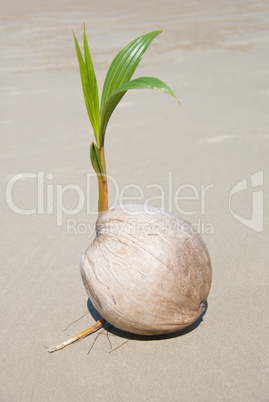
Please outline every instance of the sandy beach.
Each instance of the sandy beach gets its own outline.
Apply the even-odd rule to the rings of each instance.
[[[269,10],[267,1],[148,1],[122,1],[104,2],[59,0],[35,2],[31,0],[5,1],[1,2],[0,76],[1,201],[1,349],[0,401],[268,401],[269,389],[268,249],[269,133]],[[167,29],[149,47],[134,76],[156,76],[171,86],[180,101],[180,105],[171,97],[155,91],[131,91],[125,95],[111,119],[106,137],[106,155],[109,180],[109,203],[128,202],[132,196],[139,202],[148,202],[180,214],[194,224],[206,242],[212,260],[213,280],[206,311],[202,318],[189,328],[168,336],[145,338],[127,334],[109,326],[97,338],[94,334],[56,353],[48,353],[49,346],[64,341],[94,324],[99,317],[88,300],[79,271],[80,256],[94,238],[97,213],[97,185],[90,162],[89,149],[93,136],[84,103],[72,32],[82,44],[84,22],[100,89],[107,70],[115,54],[134,38],[156,29]]]

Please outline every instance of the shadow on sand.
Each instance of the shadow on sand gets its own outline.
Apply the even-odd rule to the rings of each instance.
[[[138,335],[127,332],[119,329],[108,323],[105,324],[104,327],[108,332],[112,334],[122,338],[143,341],[148,341],[153,340],[157,341],[160,340],[169,339],[185,335],[191,332],[199,326],[203,320],[203,318],[206,313],[208,305],[207,300],[205,303],[205,309],[201,316],[194,323],[187,327],[181,330],[172,333],[161,335],[150,336]],[[89,299],[88,298],[87,306],[90,313],[93,318],[97,321],[102,318]]]

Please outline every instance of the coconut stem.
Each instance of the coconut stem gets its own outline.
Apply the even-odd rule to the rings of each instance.
[[[103,147],[99,149],[101,160],[102,167],[103,171],[103,179],[98,175],[99,198],[98,205],[98,213],[99,217],[100,215],[108,210],[108,193],[107,184],[106,167],[105,160],[104,147]]]
[[[82,332],[66,341],[61,343],[56,346],[51,346],[48,351],[50,353],[63,349],[64,347],[69,345],[77,341],[78,340],[83,338],[88,335],[92,333],[103,326],[106,322],[107,321],[103,318],[96,323],[96,324],[90,328]]]

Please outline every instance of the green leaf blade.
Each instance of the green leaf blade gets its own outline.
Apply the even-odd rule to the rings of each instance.
[[[89,48],[85,28],[84,29],[84,33],[83,37],[84,41],[84,51],[85,63],[88,76],[88,81],[90,85],[92,101],[93,102],[95,118],[97,126],[98,131],[99,129],[100,123],[100,119],[99,100],[98,87],[95,73]]]
[[[179,102],[177,98],[171,88],[166,84],[162,81],[156,78],[152,77],[141,77],[130,81],[124,84],[120,87],[112,92],[103,109],[101,117],[100,134],[100,143],[103,147],[104,135],[108,122],[110,118],[112,113],[116,106],[127,91],[133,89],[148,89],[157,90],[168,94],[175,98]]]
[[[101,118],[100,128],[99,137],[100,148],[104,146],[104,141],[106,129],[110,118],[115,108],[122,98],[126,92],[127,91],[123,91],[123,92],[118,93],[108,99],[102,111]]]
[[[177,99],[174,93],[170,87],[162,81],[156,78],[152,77],[141,77],[136,79],[135,79],[124,84],[119,88],[112,92],[111,97],[123,92],[126,93],[127,90],[134,89],[148,89],[157,90],[168,94],[172,96],[176,99]]]
[[[113,93],[123,85],[130,81],[130,80],[141,60],[143,55],[150,44],[163,30],[157,30],[141,36],[131,42],[118,53],[112,62],[107,73],[103,88],[101,102],[101,119],[99,135],[99,147],[103,147],[106,128],[111,115],[119,102],[124,95],[125,91],[118,91],[117,96],[113,96],[113,101],[111,101],[107,104],[108,100]]]
[[[152,41],[161,33],[164,31],[162,30],[157,30],[141,36],[131,42],[120,51],[116,56],[112,62],[107,73],[104,83],[101,101],[101,114],[106,101],[114,90],[118,88],[122,85],[130,80],[142,58],[143,55]]]
[[[92,164],[93,167],[97,175],[100,175],[102,181],[103,181],[104,175],[103,169],[102,166],[100,153],[98,148],[94,142],[92,142],[90,148],[90,156]]]
[[[84,52],[85,62],[84,60],[77,40],[74,34],[75,45],[78,59],[81,78],[84,97],[87,110],[89,117],[96,139],[98,144],[99,139],[100,119],[99,103],[98,88],[95,74],[88,45],[85,30],[84,31]]]

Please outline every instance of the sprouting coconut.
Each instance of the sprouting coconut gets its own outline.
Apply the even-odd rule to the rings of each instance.
[[[189,222],[176,215],[158,208],[142,205],[123,205],[108,209],[107,175],[105,161],[104,144],[106,128],[111,115],[128,89],[156,89],[177,98],[170,87],[157,78],[145,77],[131,79],[144,53],[150,44],[163,30],[153,31],[134,40],[119,52],[109,67],[104,83],[100,107],[96,78],[84,28],[84,59],[81,53],[76,37],[74,36],[86,106],[96,141],[91,143],[90,150],[91,161],[98,178],[99,191],[98,218],[96,225],[96,238],[82,256],[81,263],[81,273],[83,282],[91,302],[103,318],[92,327],[71,339],[55,347],[51,348],[50,352],[58,350],[100,328],[106,321],[120,329],[136,334],[155,335],[173,332],[189,326],[198,319],[204,310],[204,306],[210,290],[212,273],[209,253],[202,238]]]

